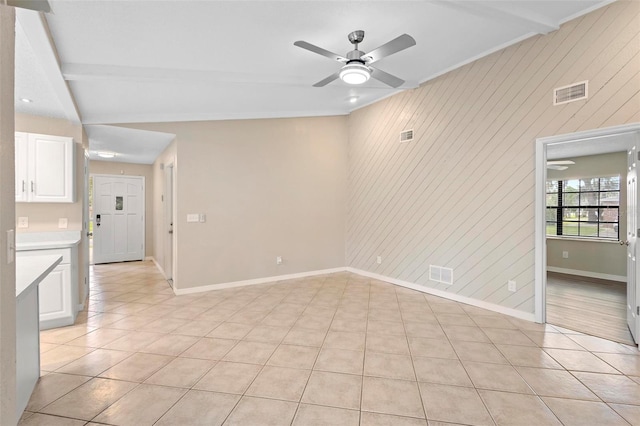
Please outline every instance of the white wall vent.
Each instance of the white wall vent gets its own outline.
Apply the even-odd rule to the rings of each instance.
[[[566,86],[554,89],[554,105],[558,105],[567,103],[583,99],[587,99],[588,95],[588,81],[584,81],[582,82],[576,83]]]
[[[433,265],[429,265],[429,280],[443,283],[449,285],[453,285],[453,271],[451,268],[447,268]]]
[[[400,135],[400,143],[403,143],[408,142],[413,140],[413,135],[414,133],[412,129],[408,130],[406,130],[401,132]]]

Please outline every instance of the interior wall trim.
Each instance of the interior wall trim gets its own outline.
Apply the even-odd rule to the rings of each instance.
[[[339,272],[344,272],[347,268],[341,267],[328,269],[311,271],[276,276],[272,276],[260,278],[215,284],[196,287],[192,287],[183,289],[174,289],[174,293],[177,295],[184,295],[222,289],[238,287],[261,284],[270,283],[277,281],[300,278]]]
[[[472,298],[427,287],[413,283],[385,276],[358,269],[347,266],[346,270],[350,272],[390,283],[403,287],[451,300],[463,303],[521,319],[534,322],[535,320],[534,313],[530,313],[514,309]]]
[[[565,268],[556,267],[548,266],[546,271],[572,275],[601,279],[620,282],[626,283],[627,281],[626,276],[599,273],[595,272],[578,270]]]
[[[306,272],[267,277],[201,286],[184,289],[174,289],[175,295],[184,295],[237,287],[269,283],[276,281],[308,277],[341,272],[349,272],[375,279],[436,296],[492,311],[498,313],[533,322],[535,321],[534,314],[505,307],[495,304],[431,288],[426,287],[405,281],[389,277],[350,267],[339,267],[329,269],[309,271]],[[155,259],[152,258],[157,267],[161,270]]]
[[[155,258],[154,256],[146,256],[144,260],[147,261],[152,261],[163,276],[166,280],[166,274],[164,270]]]

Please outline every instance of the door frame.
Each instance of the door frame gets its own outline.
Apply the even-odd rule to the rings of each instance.
[[[96,212],[95,203],[95,177],[108,177],[133,178],[141,180],[142,190],[141,194],[142,224],[141,236],[142,242],[142,260],[145,260],[146,256],[146,184],[145,176],[137,175],[131,175],[109,174],[101,173],[95,174],[91,173],[90,175],[93,186],[92,192],[93,200],[93,213],[91,219],[95,227],[95,216]],[[94,229],[93,237],[94,241],[94,251],[93,256],[95,265],[95,228]]]
[[[175,290],[176,280],[176,219],[175,207],[176,205],[175,199],[176,193],[176,178],[175,159],[170,162],[165,164],[163,168],[163,192],[165,195],[164,199],[165,203],[163,207],[163,233],[168,232],[170,225],[172,229],[172,233],[170,238],[165,236],[170,241],[163,240],[163,256],[164,260],[163,269],[165,269],[165,277],[170,283]],[[167,274],[166,267],[170,265],[170,274]],[[170,259],[167,259],[169,253],[171,254]],[[169,207],[168,199],[171,202]]]
[[[90,158],[88,149],[83,149],[83,197],[82,220],[82,232],[81,236],[83,251],[83,264],[79,266],[84,270],[84,283],[80,283],[83,285],[83,297],[80,304],[83,310],[85,302],[90,295],[90,251],[89,224],[91,220],[89,210],[89,198]]]
[[[535,199],[535,291],[534,314],[536,323],[546,323],[546,282],[547,260],[546,235],[546,189],[547,171],[546,167],[547,155],[547,145],[562,142],[576,142],[581,140],[636,132],[640,133],[640,123],[623,125],[540,138],[536,139]],[[640,284],[636,279],[636,299],[640,298],[638,288]],[[636,317],[637,323],[640,327],[640,317]],[[636,300],[636,304],[640,304],[640,300]],[[635,275],[638,276],[638,270]]]

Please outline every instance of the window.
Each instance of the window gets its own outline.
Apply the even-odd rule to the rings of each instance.
[[[546,235],[598,238],[619,240],[619,234],[620,176],[615,176],[560,180],[548,180],[546,186]]]

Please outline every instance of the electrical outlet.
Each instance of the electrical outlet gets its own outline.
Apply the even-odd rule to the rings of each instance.
[[[28,228],[29,224],[28,217],[18,217],[18,228]]]
[[[199,222],[202,223],[206,222],[206,214],[199,214]]]
[[[562,252],[562,256],[564,259],[568,259],[569,258],[569,254],[568,251],[564,251]]]
[[[381,264],[382,262],[382,258],[381,256],[377,256],[377,261],[376,259],[377,264]]]
[[[282,258],[281,256],[277,256],[276,259],[276,264],[278,265],[282,264]]]
[[[61,229],[67,229],[68,225],[68,219],[66,218],[59,218],[58,228]]]
[[[508,290],[511,292],[516,292],[517,287],[516,286],[516,281],[510,280],[508,282]]]

